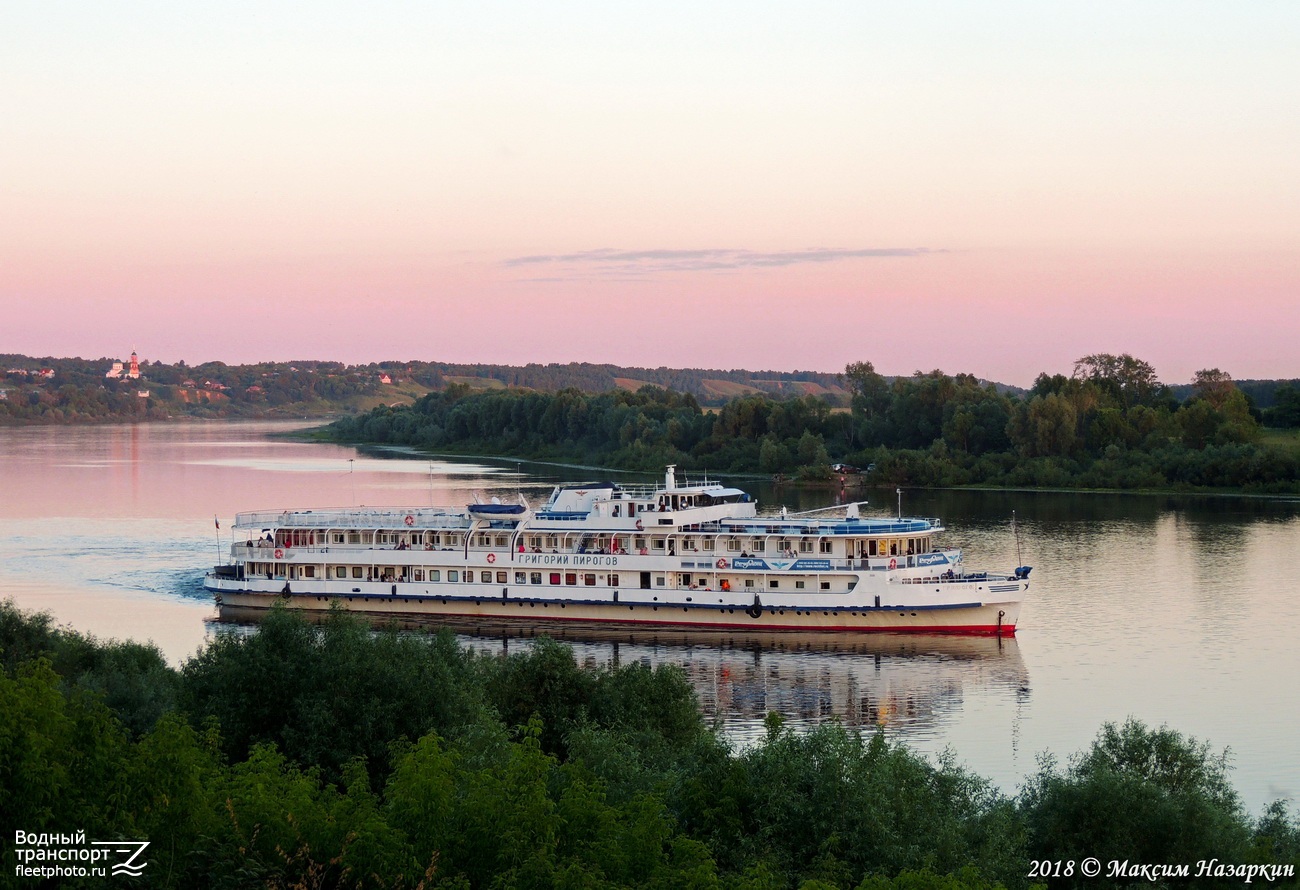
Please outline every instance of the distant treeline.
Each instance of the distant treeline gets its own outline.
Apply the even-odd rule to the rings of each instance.
[[[368,398],[372,405],[386,388],[377,371],[328,362],[273,363],[232,366],[217,362],[193,366],[141,361],[139,378],[105,376],[117,359],[35,359],[10,355],[0,357],[0,422],[73,423],[103,420],[155,420],[178,416],[209,418],[314,414],[343,410]]]
[[[1208,889],[1244,886],[1237,866],[1291,867],[1289,879],[1253,877],[1258,886],[1293,886],[1300,859],[1300,822],[1281,801],[1254,818],[1244,810],[1227,776],[1227,755],[1167,728],[1106,724],[1088,750],[1062,763],[1047,756],[1012,797],[946,757],[934,764],[877,734],[861,736],[835,724],[797,735],[772,716],[760,743],[737,752],[703,723],[690,686],[679,669],[635,664],[593,670],[579,667],[570,649],[543,639],[524,654],[490,658],[459,647],[448,632],[435,636],[372,630],[339,612],[318,627],[289,612],[273,611],[255,635],[222,634],[176,671],[149,645],[96,642],[0,603],[0,783],[7,872],[22,863],[12,838],[83,833],[86,841],[148,840],[143,876],[130,885],[166,888],[734,888],[738,890],[990,890],[994,888],[1191,886]],[[1216,859],[1221,869],[1199,878],[1151,881],[1140,867],[1195,864]],[[1082,857],[1097,856],[1106,868],[1097,879],[1081,874]],[[102,878],[59,878],[58,887],[102,887]],[[30,866],[83,864],[42,857]],[[1112,861],[1127,863],[1122,875],[1109,874]]]
[[[359,365],[310,360],[233,365],[217,362],[194,365],[140,361],[141,378],[105,377],[116,361],[128,366],[128,360],[37,357],[0,354],[0,422],[73,423],[100,420],[145,420],[178,416],[229,417],[351,413],[380,403],[403,404],[426,393],[461,384],[475,390],[512,388],[552,394],[571,388],[589,395],[649,385],[692,397],[702,407],[720,407],[739,396],[764,395],[783,401],[812,395],[834,409],[848,406],[854,394],[844,375],[805,371],[792,372],[706,369],[643,368],[587,363],[504,365],[409,361],[390,361]],[[1276,426],[1300,426],[1300,381],[1237,381],[1249,403],[1276,414]],[[1022,399],[1025,389],[975,379],[980,388],[991,385],[999,394]],[[1179,403],[1197,395],[1195,385],[1176,385],[1165,390]]]
[[[591,393],[653,385],[692,395],[703,405],[720,405],[739,393],[764,392],[782,398],[814,393],[834,404],[848,403],[838,375],[828,373],[621,367],[580,363],[515,366],[412,361],[395,361],[356,365],[313,360],[235,365],[216,362],[194,365],[140,361],[140,378],[105,376],[117,361],[129,369],[129,360],[35,357],[0,354],[0,422],[73,423],[100,420],[147,420],[178,416],[237,417],[339,413],[370,407],[377,402],[400,402],[459,383],[475,389],[521,388],[551,393],[570,388]]]
[[[1264,443],[1261,420],[1300,425],[1300,387],[1280,386],[1276,405],[1263,415],[1226,374],[1215,369],[1199,372],[1191,396],[1180,403],[1146,363],[1124,354],[1081,358],[1071,376],[1042,374],[1024,396],[1009,394],[964,373],[952,377],[938,371],[888,380],[867,363],[850,364],[843,376],[851,409],[837,410],[813,395],[780,400],[766,395],[745,395],[708,412],[691,396],[657,388],[589,394],[571,389],[552,394],[514,390],[478,392],[456,384],[405,407],[384,407],[333,423],[328,434],[341,441],[407,444],[432,450],[574,460],[618,468],[655,471],[666,464],[724,472],[830,477],[832,460],[870,469],[873,481],[930,486],[970,485],[1144,489],[1230,488],[1262,492],[1300,491],[1300,452]]]

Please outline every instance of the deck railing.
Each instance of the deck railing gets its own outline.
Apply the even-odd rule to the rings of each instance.
[[[366,529],[439,529],[444,528],[461,529],[469,527],[470,521],[466,513],[450,513],[444,508],[395,507],[382,509],[333,509],[308,511],[260,512],[238,513],[234,527],[244,529],[263,528]],[[405,521],[409,515],[411,522]]]

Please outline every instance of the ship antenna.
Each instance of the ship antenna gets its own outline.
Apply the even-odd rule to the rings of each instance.
[[[898,517],[901,522],[902,514],[901,504],[902,496],[902,489],[897,487],[896,492],[898,499]]]
[[[1017,566],[1023,565],[1023,561],[1021,555],[1021,546],[1020,535],[1018,525],[1016,518],[1016,511],[1013,509],[1011,524],[1016,546],[1017,558]]]

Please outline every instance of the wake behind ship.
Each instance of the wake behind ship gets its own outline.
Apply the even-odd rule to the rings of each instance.
[[[667,468],[662,486],[639,487],[603,482],[557,487],[543,507],[534,510],[527,504],[475,504],[459,510],[401,507],[238,513],[234,528],[246,532],[248,540],[231,546],[231,563],[215,567],[204,579],[224,612],[268,608],[277,602],[307,610],[345,609],[395,618],[414,616],[766,630],[877,631],[1013,635],[1029,581],[1029,566],[1002,572],[966,571],[962,551],[936,546],[943,527],[938,518],[865,518],[854,503],[830,517],[827,513],[762,515],[746,492],[713,482],[678,485],[673,467]]]

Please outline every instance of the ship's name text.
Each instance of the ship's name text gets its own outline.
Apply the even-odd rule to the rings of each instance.
[[[523,565],[585,566],[597,566],[614,567],[618,565],[618,557],[611,555],[585,554],[518,554],[517,561]]]

